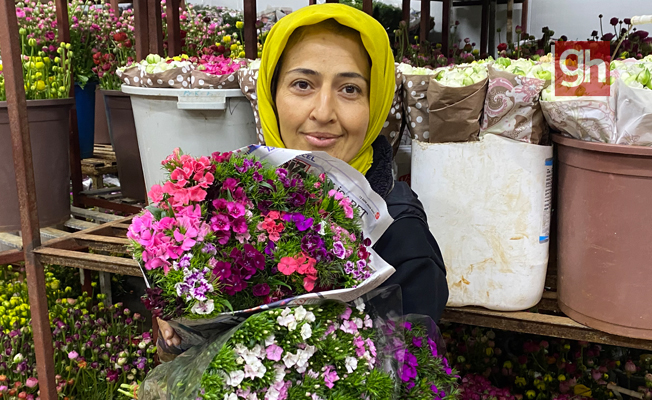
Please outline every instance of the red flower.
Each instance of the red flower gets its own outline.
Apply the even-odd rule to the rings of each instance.
[[[505,43],[500,43],[497,47],[498,52],[503,51],[507,50],[507,44]]]
[[[130,48],[132,47],[132,43],[130,39],[127,39],[124,44],[126,46],[124,47]]]
[[[113,35],[113,39],[117,42],[122,42],[126,40],[127,40],[127,34],[124,32],[118,32]]]

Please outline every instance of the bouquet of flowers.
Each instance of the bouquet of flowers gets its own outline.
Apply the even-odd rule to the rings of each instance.
[[[254,315],[238,326],[216,338],[212,343],[193,348],[169,363],[159,366],[149,374],[141,386],[138,398],[148,400],[174,398],[187,398],[211,400],[263,399],[278,400],[305,398],[316,400],[355,399],[417,399],[424,400],[441,399],[452,400],[458,396],[456,371],[452,369],[444,356],[445,348],[437,327],[429,317],[410,315],[406,319],[397,314],[398,298],[393,296],[399,290],[389,287],[371,292],[349,304],[329,300],[321,304],[268,310]]]
[[[323,153],[312,153],[294,159],[303,152],[250,146],[251,155],[244,151],[219,153],[197,158],[182,154],[178,149],[162,163],[170,178],[163,185],[154,185],[149,194],[153,204],[133,220],[127,236],[132,240],[134,257],[140,262],[151,288],[147,292],[145,302],[155,315],[164,318],[206,319],[227,311],[244,310],[304,295],[314,299],[316,292],[328,291],[351,300],[378,285],[394,270],[377,256],[372,257],[371,245],[391,222],[383,201],[369,187],[364,178],[358,179],[350,166]],[[379,208],[370,208],[369,204],[376,204]]]

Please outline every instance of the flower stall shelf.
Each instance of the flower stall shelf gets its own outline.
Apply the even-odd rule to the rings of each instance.
[[[239,89],[164,89],[135,87],[123,85],[122,91],[130,95],[132,104],[145,184],[147,189],[164,180],[165,176],[160,164],[176,147],[181,147],[193,155],[208,154],[215,151],[226,151],[257,142],[254,117],[249,102]]]

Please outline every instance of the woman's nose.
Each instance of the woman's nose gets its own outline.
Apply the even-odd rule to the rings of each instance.
[[[314,98],[315,103],[314,103],[310,118],[318,123],[327,124],[336,121],[335,100],[336,100],[329,87],[328,89],[323,87]]]

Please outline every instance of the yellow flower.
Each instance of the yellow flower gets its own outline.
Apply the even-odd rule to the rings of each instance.
[[[0,71],[3,71],[3,66],[4,65],[0,64]]]
[[[237,44],[233,44],[230,46],[230,50],[233,51],[237,50],[238,49],[238,45]]]
[[[245,52],[243,51],[241,51],[238,56],[240,58],[244,58],[245,56]]]
[[[525,378],[518,376],[515,379],[515,383],[518,387],[519,386],[523,387],[527,385],[527,382]]]
[[[526,393],[526,397],[529,399],[534,399],[536,396],[536,392],[533,390],[528,390]]]
[[[242,29],[244,25],[245,24],[241,21],[237,21],[236,24],[235,23],[237,29]]]
[[[494,352],[494,351],[491,347],[487,347],[485,350],[486,355],[488,356],[492,356]]]
[[[551,382],[553,381],[553,377],[549,374],[546,374],[544,377],[544,382]]]
[[[509,369],[513,368],[513,366],[511,362],[512,361],[505,361],[505,364],[504,362],[503,367]]]
[[[537,378],[534,382],[536,388],[541,391],[545,390],[546,386],[544,382],[538,379]]]
[[[181,57],[180,56],[176,56],[172,58],[174,59],[173,60],[178,62],[182,61]]]
[[[590,389],[584,385],[580,384],[577,384],[579,385],[574,386],[574,394],[577,395],[585,397],[590,398],[592,397],[592,393]]]
[[[231,42],[231,36],[229,35],[225,35],[222,40],[223,40],[224,44],[229,43]]]

